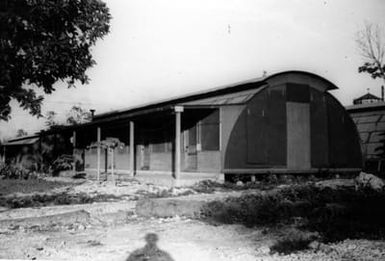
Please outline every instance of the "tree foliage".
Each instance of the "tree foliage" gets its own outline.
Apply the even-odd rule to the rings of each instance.
[[[45,124],[47,127],[51,127],[57,125],[58,125],[58,121],[57,123],[56,118],[57,113],[54,111],[48,111],[45,116],[46,119]]]
[[[18,128],[16,137],[23,137],[28,135],[28,133],[23,129],[19,129]]]
[[[66,123],[70,125],[75,125],[85,123],[90,121],[91,119],[91,113],[78,106],[74,105],[68,113],[67,116]]]
[[[369,73],[373,79],[379,78],[385,80],[385,33],[384,29],[377,25],[366,23],[362,29],[357,33],[356,43],[361,55],[365,60],[364,64],[358,68],[359,72]]]
[[[0,120],[6,120],[10,118],[11,109],[10,102],[14,98],[24,110],[28,110],[32,115],[41,116],[41,104],[43,99],[42,95],[37,95],[35,87],[40,88],[48,95],[55,90],[53,86],[57,81],[67,82],[69,87],[74,86],[75,82],[79,81],[83,84],[88,83],[89,79],[86,74],[86,70],[95,64],[91,54],[90,49],[97,41],[109,32],[109,24],[111,17],[105,3],[99,0],[0,0]]]

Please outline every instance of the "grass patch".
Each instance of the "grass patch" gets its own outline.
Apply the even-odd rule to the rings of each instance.
[[[22,193],[24,194],[38,192],[47,192],[56,188],[65,187],[71,185],[67,182],[49,181],[42,179],[30,179],[26,180],[10,179],[2,179],[0,182],[0,195],[3,196],[8,195],[14,193]]]
[[[298,185],[279,190],[263,193],[228,198],[223,201],[208,202],[202,209],[202,215],[205,220],[228,224],[239,223],[249,227],[258,226],[296,225],[298,228],[319,232],[323,241],[328,242],[338,241],[348,238],[385,239],[385,193],[371,190],[360,190],[356,191],[352,188],[336,189],[322,188],[311,185]]]
[[[137,191],[136,194],[139,195],[143,196],[147,198],[166,198],[171,197],[186,196],[196,194],[190,189],[184,189],[176,190],[172,188],[168,189],[164,189],[156,191],[150,191],[144,190],[142,189]]]
[[[86,193],[69,194],[62,192],[64,193],[50,194],[37,194],[12,198],[6,197],[0,197],[0,206],[11,208],[16,208],[37,207],[57,205],[87,204],[97,202],[114,202],[122,200],[127,198],[127,195],[117,196],[109,194],[100,194],[93,196],[91,196]]]
[[[281,237],[274,245],[270,247],[270,253],[272,254],[277,253],[286,255],[290,254],[294,252],[302,251],[310,248],[309,244],[316,239],[317,239],[317,236],[312,233],[308,233],[300,231],[296,229],[290,229],[290,230],[285,232],[287,233]]]

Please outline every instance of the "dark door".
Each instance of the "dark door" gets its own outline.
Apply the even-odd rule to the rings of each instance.
[[[186,131],[185,136],[185,142],[184,140],[185,146],[185,169],[188,171],[192,171],[197,170],[197,128],[195,125]]]

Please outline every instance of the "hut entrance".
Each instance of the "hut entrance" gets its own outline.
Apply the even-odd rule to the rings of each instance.
[[[185,138],[186,145],[185,154],[185,162],[186,170],[196,170],[197,168],[197,128],[198,127],[194,126],[193,127],[188,130],[187,130]]]
[[[289,169],[310,169],[311,165],[310,138],[310,108],[308,103],[287,102],[287,165]]]

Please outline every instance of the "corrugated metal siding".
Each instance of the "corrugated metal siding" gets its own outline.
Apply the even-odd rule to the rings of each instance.
[[[286,165],[287,155],[287,125],[286,102],[286,90],[285,85],[275,86],[276,87],[269,88],[268,107],[268,130],[267,128],[268,136],[268,155],[269,163],[274,166]]]
[[[328,118],[329,140],[329,162],[332,167],[362,167],[362,160],[359,142],[354,123],[348,114],[335,98],[328,94],[327,93]]]
[[[351,116],[353,120],[357,126],[358,131],[360,135],[362,148],[363,156],[368,159],[377,158],[381,157],[385,141],[385,109],[380,109],[376,111],[366,112],[351,112]]]
[[[328,121],[329,139],[329,163],[334,167],[344,167],[348,165],[347,151],[346,149],[348,145],[344,137],[346,134],[343,127],[345,118],[344,112],[337,101],[333,98],[331,96],[327,96]]]
[[[268,137],[268,92],[264,91],[253,98],[246,108],[246,112],[245,116],[246,122],[245,130],[247,135],[247,162],[253,164],[267,164],[269,160],[268,157],[268,146],[269,148]],[[238,129],[244,126],[238,125]]]
[[[362,166],[361,153],[357,133],[353,122],[339,102],[331,95],[313,88],[309,91],[305,85],[300,85],[301,92],[291,92],[291,98],[287,98],[285,91],[286,84],[269,88],[254,96],[249,102],[237,120],[230,134],[224,157],[224,170],[237,169],[242,170],[264,168],[325,168],[358,168]],[[310,128],[307,143],[311,148],[306,151],[299,152],[295,145],[300,141],[294,142],[290,153],[307,153],[307,159],[302,161],[304,165],[287,166],[287,145],[288,147],[286,105],[291,102],[286,99],[298,101],[294,103],[308,105],[310,121],[308,124]],[[295,134],[296,129],[300,130],[298,124],[292,124],[292,133]],[[295,84],[290,86],[295,89]]]
[[[329,148],[328,143],[328,127],[327,110],[326,101],[325,97],[323,93],[315,89],[311,89],[310,92],[311,99],[310,108],[310,113],[311,143],[311,163],[312,167],[318,168],[323,167],[327,167],[329,162],[328,155]]]

